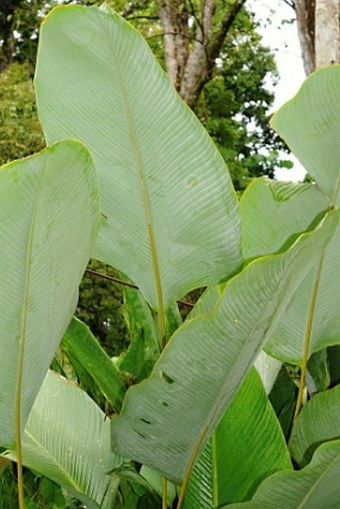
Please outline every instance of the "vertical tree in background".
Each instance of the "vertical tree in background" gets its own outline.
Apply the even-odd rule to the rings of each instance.
[[[340,63],[340,4],[339,0],[316,0],[315,21],[315,58],[316,68],[327,65],[336,63]]]
[[[302,54],[304,69],[307,75],[320,67],[340,62],[340,0],[286,0],[284,1],[295,10],[297,22],[298,33]]]
[[[215,0],[205,0],[200,7],[184,0],[162,0],[159,9],[159,14],[164,30],[164,44],[166,68],[174,85],[186,103],[192,108],[196,105],[199,95],[205,83],[211,79],[216,64],[216,60],[220,55],[225,39],[237,16],[246,0],[236,0],[223,5]]]

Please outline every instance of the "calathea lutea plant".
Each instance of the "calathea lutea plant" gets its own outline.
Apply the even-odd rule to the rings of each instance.
[[[54,8],[41,27],[35,85],[39,114],[48,148],[39,154],[4,166],[0,172],[1,263],[0,376],[0,440],[3,458],[18,462],[19,508],[25,508],[23,466],[54,481],[92,509],[149,507],[262,509],[340,507],[340,463],[339,374],[333,361],[340,341],[340,257],[339,203],[340,67],[324,68],[307,79],[300,92],[273,117],[273,125],[313,177],[314,184],[289,184],[260,179],[253,181],[239,203],[223,160],[193,113],[183,104],[140,35],[109,8],[71,6]],[[79,282],[90,256],[113,266],[140,288],[125,291],[132,340],[129,348],[116,362],[108,357],[85,324],[73,318]],[[93,399],[72,381],[48,369],[61,340],[63,349],[90,378],[114,410],[111,418],[106,417]],[[183,324],[175,301],[194,288],[207,288]],[[134,382],[127,390],[121,373],[130,374]],[[298,395],[286,371],[297,374]]]

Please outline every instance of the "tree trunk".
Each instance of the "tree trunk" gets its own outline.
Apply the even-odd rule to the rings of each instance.
[[[316,0],[315,21],[315,64],[316,68],[331,64],[340,63],[340,4],[339,0]]]
[[[298,34],[301,50],[304,68],[306,75],[308,75],[315,70],[315,0],[296,0],[295,4],[295,8],[297,23]]]
[[[185,0],[162,0],[159,10],[159,16],[163,25],[164,35],[164,44],[166,68],[172,82],[176,89],[179,90],[184,74],[189,52],[189,36],[188,13]]]
[[[159,9],[159,14],[164,30],[164,43],[166,66],[167,71],[174,85],[183,99],[190,107],[194,108],[204,84],[211,78],[217,60],[228,32],[232,26],[239,12],[247,0],[235,0],[232,6],[228,8],[225,15],[217,27],[215,18],[216,8],[216,0],[204,0],[201,13],[195,12],[192,2],[185,0],[162,0]],[[190,17],[197,25],[195,40],[189,45],[189,22]]]
[[[296,0],[294,4],[297,21],[298,33],[302,54],[304,68],[307,75],[322,66],[340,62],[340,0]]]

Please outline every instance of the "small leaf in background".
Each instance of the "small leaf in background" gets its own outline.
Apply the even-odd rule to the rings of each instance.
[[[143,465],[140,471],[140,473],[147,481],[159,495],[159,497],[162,497],[162,478],[159,472],[156,471],[145,465]],[[167,481],[167,502],[169,507],[172,507],[175,499],[177,495],[177,490],[175,486],[171,483]]]
[[[299,465],[304,466],[310,461],[315,450],[320,443],[340,438],[340,384],[335,387],[315,395],[306,403],[297,419],[293,428],[291,437],[289,442],[289,446],[293,457]]]
[[[87,326],[78,319],[73,318],[62,340],[62,347],[77,360],[90,376],[91,376],[107,399],[117,410],[120,410],[126,389],[120,379],[118,370],[110,358],[100,345]]]
[[[309,358],[308,363],[307,383],[308,393],[312,394],[316,392],[325,391],[329,387],[330,383],[330,376],[328,362],[328,356],[327,349],[323,349],[322,351],[316,352]],[[310,380],[310,386],[308,385]]]
[[[125,317],[131,339],[130,345],[126,352],[122,355],[122,360],[119,364],[120,369],[130,373],[135,377],[138,382],[149,376],[161,350],[158,333],[152,312],[141,292],[135,289],[124,287]]]
[[[339,344],[334,346],[328,348],[328,355],[329,370],[331,381],[331,386],[334,386],[340,383],[340,348]]]
[[[286,439],[288,439],[292,425],[297,393],[297,387],[288,374],[285,366],[283,366],[269,395],[270,401],[274,409],[281,426]]]

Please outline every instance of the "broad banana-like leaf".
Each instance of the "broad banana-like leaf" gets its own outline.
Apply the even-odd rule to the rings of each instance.
[[[125,392],[125,387],[119,376],[119,372],[111,359],[103,349],[88,327],[77,318],[73,318],[62,340],[62,347],[68,353],[72,353],[87,372],[95,381],[109,402],[118,410],[121,408]]]
[[[330,208],[339,202],[339,184],[338,151],[340,155],[338,140],[340,132],[339,117],[340,86],[339,88],[340,66],[322,69],[310,76],[302,86],[298,94],[275,114],[271,123],[315,180],[318,187],[324,194]],[[340,229],[339,229],[320,264],[314,267],[291,302],[283,321],[275,332],[274,336],[268,347],[269,353],[296,364],[301,362],[303,347],[303,339],[308,323],[312,322],[309,351],[309,355],[329,345],[339,344],[340,340],[340,325],[339,316],[340,296],[338,290],[340,282]],[[311,316],[313,290],[317,288],[314,314]]]
[[[310,319],[312,324],[309,342],[308,356],[328,346],[340,344],[340,317],[339,313],[340,305],[340,227],[339,225],[324,254],[323,259],[316,262],[292,298],[280,323],[274,332],[271,339],[266,348],[268,353],[285,361],[299,365],[303,356],[306,333]],[[316,285],[317,287],[315,307],[312,311],[312,303]]]
[[[247,188],[243,194],[240,203],[242,250],[244,258],[249,259],[283,250],[292,244],[297,235],[309,229],[318,218],[320,214],[328,209],[329,203],[326,198],[314,184],[302,184],[286,182],[277,182],[264,178],[254,180]]]
[[[178,96],[169,79],[159,66],[143,37],[110,9],[86,8],[80,6],[56,7],[46,18],[41,29],[35,85],[39,115],[48,144],[68,136],[82,140],[89,147],[98,168],[102,211],[105,219],[93,252],[94,257],[119,269],[138,285],[151,306],[161,308],[162,299],[165,307],[192,288],[218,283],[241,264],[238,204],[225,163],[200,123]]]
[[[317,450],[311,463],[302,470],[294,472],[280,472],[273,475],[266,479],[259,488],[252,500],[248,502],[225,505],[222,509],[272,509],[276,508],[293,509],[338,509],[340,498],[340,485],[339,481],[340,471],[340,441],[338,440],[320,446]]]
[[[261,351],[254,364],[261,378],[267,394],[271,391],[280,370],[282,363],[276,359],[270,356],[263,351]],[[198,301],[190,314],[190,319],[199,315],[199,314],[211,312],[214,308],[223,291],[223,284],[218,286],[212,286],[207,288]]]
[[[329,213],[321,226],[314,231],[304,234],[286,253],[260,258],[249,264],[240,274],[229,280],[213,312],[186,321],[173,335],[155,366],[150,378],[127,390],[121,415],[113,418],[112,423],[113,448],[116,452],[158,469],[170,480],[179,483],[188,477],[192,465],[213,431],[276,325],[292,295],[316,258],[322,254],[339,220],[339,210]]]
[[[23,436],[23,461],[25,466],[42,475],[47,477],[67,489],[86,504],[99,509],[111,509],[115,494],[114,486],[120,483],[108,474],[123,461],[111,452],[110,441],[110,424],[101,410],[86,393],[74,384],[53,371],[49,371],[46,376],[28,419]],[[15,460],[15,451],[7,453],[7,457]]]
[[[294,425],[289,444],[293,456],[299,465],[304,465],[309,462],[315,450],[319,444],[323,442],[340,438],[340,384],[335,387],[322,393],[317,394],[310,399],[303,408]]]
[[[240,209],[242,221],[242,243],[244,258],[250,258],[263,254],[282,250],[287,248],[302,230],[309,229],[317,223],[324,214],[329,205],[326,198],[315,185],[274,183],[260,179],[253,183],[245,193],[241,201]],[[293,364],[300,364],[303,354],[307,324],[310,317],[311,300],[316,279],[319,282],[309,348],[309,355],[323,348],[340,342],[340,322],[339,318],[340,296],[338,289],[340,285],[340,226],[336,232],[325,253],[321,269],[317,260],[291,300],[283,317],[266,348],[270,355]]]
[[[65,141],[57,144],[35,156],[6,165],[0,171],[0,270],[1,274],[0,297],[0,307],[3,311],[0,322],[0,445],[7,446],[13,444],[16,416],[19,412],[18,400],[21,401],[21,424],[24,425],[54,354],[76,307],[79,284],[89,258],[90,252],[97,230],[99,218],[99,204],[95,170],[92,159],[83,144],[73,141]]]
[[[206,448],[201,455],[192,473],[182,509],[210,509],[228,503],[250,499],[262,480],[277,471],[292,468],[288,449],[280,425],[270,404],[267,397],[259,375],[253,367],[221,421]]]
[[[297,95],[282,107],[274,116],[272,120],[273,127],[286,142],[291,150],[314,179],[321,190],[326,195],[329,205],[336,206],[339,202],[340,196],[339,192],[340,176],[339,170],[340,148],[339,142],[340,132],[340,125],[339,121],[340,113],[340,66],[337,65],[319,70],[308,77],[303,84]]]

